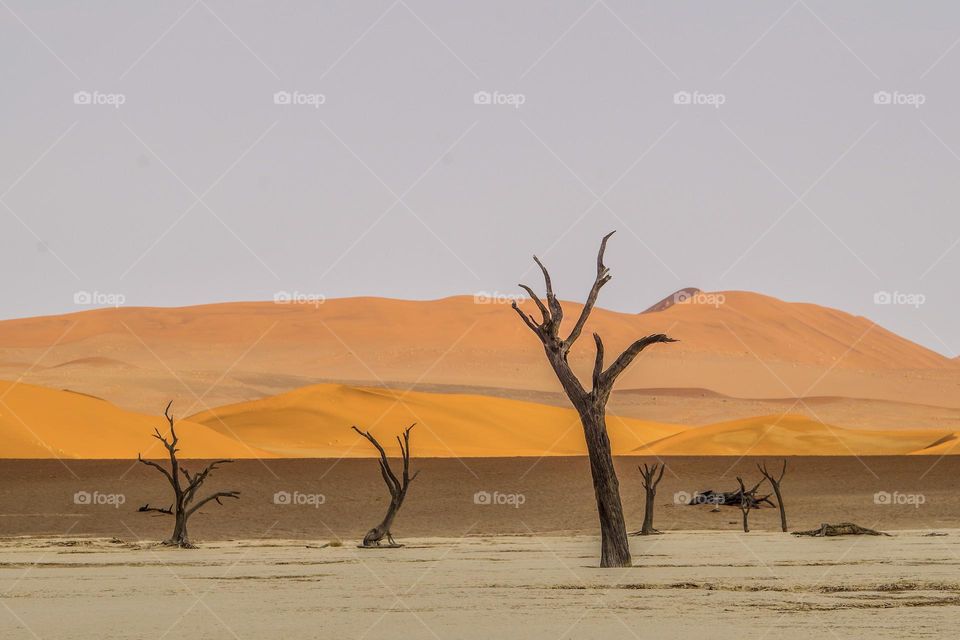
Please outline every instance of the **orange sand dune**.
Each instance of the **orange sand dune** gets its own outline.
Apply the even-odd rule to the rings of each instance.
[[[899,455],[914,453],[944,453],[938,447],[928,448],[934,443],[952,434],[943,430],[921,429],[883,430],[847,429],[830,425],[798,415],[770,415],[726,422],[691,429],[638,448],[633,453],[651,455],[685,455],[700,456],[729,455],[733,456],[752,455],[762,456]]]
[[[922,448],[911,453],[911,455],[934,455],[938,456],[947,455],[960,455],[960,438],[956,432],[951,433],[939,439],[926,447]]]
[[[493,457],[585,455],[585,448],[578,418],[572,409],[508,399],[464,394],[411,392],[323,383],[270,397],[207,410],[178,422],[183,457],[371,457],[376,452],[348,427],[354,424],[372,431],[395,454],[395,435],[415,421],[415,454],[422,457]],[[608,428],[614,452],[620,455],[856,455],[947,454],[960,453],[956,432],[943,429],[845,429],[797,415],[771,415],[695,427],[608,416]],[[0,458],[134,458],[138,451],[151,458],[165,455],[151,435],[154,428],[166,425],[162,417],[124,411],[98,398],[75,392],[52,390],[20,383],[0,382]]]
[[[432,301],[408,301],[377,298],[332,299],[320,304],[231,303],[180,308],[110,308],[73,314],[0,322],[0,362],[38,362],[34,368],[7,368],[14,376],[26,372],[25,381],[52,387],[67,387],[98,395],[129,409],[148,413],[174,393],[188,404],[203,393],[209,407],[262,397],[317,382],[390,385],[419,383],[545,391],[559,391],[556,379],[546,363],[539,343],[506,304],[490,304],[462,296]],[[596,309],[582,339],[569,356],[577,372],[588,380],[593,360],[592,331],[600,332],[611,355],[645,333],[668,332],[682,342],[651,347],[621,378],[618,388],[703,388],[743,399],[827,395],[960,407],[960,367],[947,358],[893,334],[862,317],[811,304],[790,303],[754,293],[724,292],[698,295],[657,312],[635,314]],[[581,306],[567,302],[564,324],[571,326]],[[523,307],[536,315],[535,306],[527,300]],[[49,368],[69,361],[70,366]]]
[[[150,416],[124,411],[105,401],[85,394],[48,389],[26,384],[0,381],[0,458],[36,458],[135,459],[139,451],[144,457],[157,458],[165,457],[166,453],[161,444],[151,436],[155,427],[166,433],[166,420],[161,416]],[[181,438],[180,449],[183,458],[242,457],[271,457],[268,453],[250,448],[205,426],[185,420],[177,422],[177,433]]]
[[[585,455],[586,451],[580,423],[574,410],[506,399],[456,394],[435,394],[324,384],[308,387],[269,398],[219,408],[191,416],[190,420],[221,432],[233,434],[250,445],[289,457],[368,457],[376,454],[369,444],[350,429],[351,424],[370,431],[386,446],[396,449],[394,436],[416,421],[412,438],[415,455],[431,457],[489,457]],[[609,417],[607,426],[615,453],[626,453],[643,444],[682,431],[683,426]]]

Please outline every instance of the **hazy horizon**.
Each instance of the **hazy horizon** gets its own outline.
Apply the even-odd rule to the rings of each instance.
[[[582,300],[591,282],[599,237],[617,228],[606,257],[614,278],[601,294],[600,307],[639,313],[676,289],[742,290],[831,307],[864,317],[951,358],[960,351],[960,299],[952,293],[960,260],[960,218],[955,211],[960,154],[959,89],[953,81],[960,67],[960,8],[953,3],[813,2],[651,5],[612,1],[449,6],[435,1],[293,4],[281,14],[268,5],[190,0],[160,5],[36,5],[20,0],[0,5],[0,42],[6,98],[0,108],[6,153],[0,159],[0,231],[6,277],[0,319],[88,310],[78,292],[121,295],[128,306],[174,306],[270,299],[281,290],[331,298],[362,296],[426,300],[482,292],[514,294],[520,281],[543,291],[531,254],[543,256],[562,299]]]

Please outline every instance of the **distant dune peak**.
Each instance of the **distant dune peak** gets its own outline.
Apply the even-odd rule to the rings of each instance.
[[[703,293],[701,289],[694,287],[686,287],[676,291],[640,313],[651,313],[665,310],[676,304],[685,302],[699,294]]]

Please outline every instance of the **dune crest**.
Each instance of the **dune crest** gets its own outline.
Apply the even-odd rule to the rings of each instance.
[[[48,389],[22,383],[0,381],[0,440],[3,444],[0,456],[8,458],[123,459],[135,460],[138,452],[149,458],[163,458],[166,454],[163,448],[151,435],[156,427],[165,432],[166,424],[162,415],[150,416],[122,410],[106,401],[81,393]],[[187,420],[177,420],[177,431],[182,440],[180,446],[184,458],[230,457],[234,458],[273,457],[269,453],[248,447],[203,425]]]
[[[585,455],[586,449],[578,416],[574,410],[521,401],[462,394],[435,394],[322,383],[264,399],[225,406],[191,416],[189,420],[224,433],[229,433],[254,446],[288,457],[369,457],[374,454],[350,428],[353,424],[372,432],[390,451],[396,448],[393,436],[412,423],[417,423],[412,436],[414,457],[500,457]],[[626,453],[647,442],[678,433],[686,427],[627,418],[608,417],[608,428],[615,453]]]
[[[128,409],[148,414],[185,383],[200,395],[217,383],[205,400],[212,406],[258,398],[321,381],[404,387],[412,383],[556,392],[559,388],[538,344],[505,303],[492,296],[460,296],[428,302],[366,297],[331,299],[321,304],[230,303],[178,308],[114,308],[0,322],[0,362],[39,362],[37,367],[10,368],[9,378],[28,372],[24,381],[55,388],[68,387],[103,397]],[[960,408],[955,391],[960,370],[956,362],[896,335],[864,318],[813,304],[791,303],[755,293],[731,291],[691,295],[652,313],[623,313],[596,308],[584,333],[599,332],[610,352],[621,350],[640,336],[667,331],[682,341],[666,349],[648,351],[621,378],[619,388],[703,388],[738,398],[775,398],[805,395],[855,397]],[[576,373],[589,380],[594,355],[591,340],[580,340],[569,356]],[[567,327],[577,318],[581,304],[565,302]],[[523,308],[536,313],[533,303],[526,300]],[[167,367],[181,379],[172,379]]]

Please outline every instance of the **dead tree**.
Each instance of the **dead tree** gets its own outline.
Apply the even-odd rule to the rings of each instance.
[[[773,489],[776,496],[777,502],[779,508],[782,532],[787,532],[787,523],[781,489],[781,482],[785,474],[787,462],[784,458],[780,474],[776,477],[768,470],[765,462],[757,465],[758,469],[770,484]]]
[[[862,527],[853,523],[842,523],[836,524],[822,523],[819,528],[805,531],[799,531],[793,532],[793,536],[827,537],[853,535],[890,536],[890,534]]]
[[[741,477],[736,477],[740,488],[739,492],[741,497],[740,506],[742,513],[742,524],[744,533],[749,533],[749,527],[748,522],[749,514],[752,509],[756,508],[758,501],[755,494],[763,480],[760,481],[750,489],[747,490]]]
[[[539,322],[513,302],[512,307],[526,325],[541,341],[547,358],[563,389],[579,415],[584,432],[597,504],[601,535],[601,567],[615,567],[632,566],[618,483],[605,422],[605,408],[615,381],[644,349],[652,344],[676,341],[663,334],[655,334],[636,340],[604,370],[604,347],[599,334],[593,333],[596,349],[591,391],[587,391],[574,373],[568,361],[569,351],[580,335],[594,307],[600,290],[612,278],[603,262],[605,249],[612,232],[602,239],[597,259],[596,277],[580,315],[565,339],[559,336],[563,314],[562,306],[554,293],[550,276],[546,268],[537,257],[533,257],[544,277],[546,293],[546,305],[528,285],[519,284],[528,294],[539,310],[541,318]]]
[[[655,502],[655,498],[658,485],[662,479],[665,468],[665,464],[655,464],[651,466],[644,464],[638,467],[642,475],[645,492],[645,507],[643,525],[638,535],[648,535],[660,533],[653,526],[653,522]]]
[[[397,439],[400,449],[402,464],[401,475],[399,479],[391,468],[385,451],[381,445],[369,431],[365,432],[353,425],[352,429],[367,439],[377,450],[380,456],[378,461],[381,474],[391,496],[390,502],[386,515],[380,524],[367,532],[362,541],[362,547],[380,547],[382,539],[386,538],[389,547],[398,547],[403,546],[396,543],[391,534],[391,526],[406,496],[409,485],[418,475],[419,471],[410,476],[409,471],[410,452],[409,435],[414,424],[404,430],[402,439],[398,434]]]
[[[161,544],[172,546],[183,548],[195,548],[189,539],[187,526],[189,518],[208,503],[214,501],[222,505],[221,498],[239,499],[240,491],[224,491],[216,492],[198,500],[196,493],[208,477],[219,465],[234,462],[228,459],[217,460],[209,463],[204,469],[194,474],[181,465],[177,457],[179,439],[175,431],[174,417],[169,413],[172,401],[165,408],[164,415],[169,425],[169,441],[157,428],[152,436],[163,444],[169,454],[170,464],[169,470],[156,462],[144,459],[138,452],[138,461],[161,472],[170,484],[174,493],[174,501],[170,508],[158,508],[145,504],[138,509],[139,512],[156,512],[175,516],[174,530],[171,536]],[[181,481],[181,475],[186,484]]]

